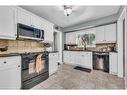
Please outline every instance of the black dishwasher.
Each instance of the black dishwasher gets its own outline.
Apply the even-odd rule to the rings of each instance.
[[[98,70],[103,71],[109,73],[109,52],[93,52],[93,68],[94,70]]]

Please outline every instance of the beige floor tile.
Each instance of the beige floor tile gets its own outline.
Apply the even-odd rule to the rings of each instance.
[[[33,90],[37,90],[41,88],[42,88],[40,84],[36,85],[36,86],[31,89]]]
[[[124,79],[120,78],[118,78],[118,77],[101,71],[93,70],[92,69],[91,73],[81,71],[73,69],[74,67],[74,66],[63,64],[65,65],[60,65],[57,72],[51,76],[46,80],[41,83],[37,86],[34,87],[34,89],[124,89]]]

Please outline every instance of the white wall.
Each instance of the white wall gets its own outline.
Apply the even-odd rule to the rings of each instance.
[[[122,23],[123,22],[119,20],[117,23],[117,41],[118,47],[117,45],[118,49],[118,75],[119,77],[123,77],[123,32],[122,25],[123,27]]]
[[[123,35],[123,19],[125,19],[125,23],[127,23],[126,20],[126,8],[124,7],[120,13],[118,14],[120,14],[117,22],[117,36],[118,50],[118,75],[119,77],[123,77],[123,68],[125,68],[126,72],[125,70],[125,79],[127,83],[127,69],[126,71],[127,68],[127,41],[126,43],[127,39],[127,32],[125,27],[125,35]],[[125,67],[123,66],[123,62],[125,61]],[[123,37],[124,38],[125,36],[125,43],[123,43],[124,41]],[[125,60],[123,60],[124,56],[125,58]],[[125,47],[122,46],[125,44]],[[125,48],[125,51],[122,50]],[[125,26],[127,26],[126,24]]]

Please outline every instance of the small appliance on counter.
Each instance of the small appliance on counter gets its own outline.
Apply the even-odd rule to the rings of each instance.
[[[7,51],[8,50],[8,46],[4,46],[6,47],[0,47],[0,51],[3,52]]]
[[[51,52],[53,51],[53,43],[51,42],[46,42],[48,43],[44,43],[44,48],[45,46],[46,51]]]
[[[115,51],[116,53],[117,49],[116,45],[115,44],[112,48],[111,46],[111,51]]]
[[[77,44],[64,44],[64,50],[70,50],[72,48],[76,48],[77,46]]]

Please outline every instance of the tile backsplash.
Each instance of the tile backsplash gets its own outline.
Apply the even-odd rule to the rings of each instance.
[[[45,44],[36,41],[26,40],[0,40],[0,48],[2,48],[6,46],[8,46],[8,50],[3,52],[0,51],[0,53],[16,53],[31,52],[41,52],[45,50],[44,45]]]

